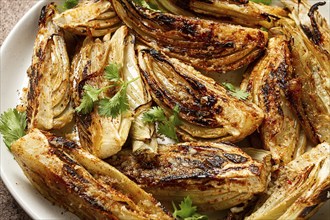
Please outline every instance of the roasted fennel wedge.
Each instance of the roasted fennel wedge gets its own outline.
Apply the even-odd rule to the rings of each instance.
[[[153,49],[144,49],[140,47],[138,55],[138,60],[142,77],[154,101],[163,109],[168,113],[177,105],[179,109],[179,115],[183,123],[179,126],[178,131],[182,139],[186,141],[197,140],[215,140],[238,141],[250,134],[261,124],[263,117],[263,111],[251,102],[238,99],[230,94],[227,90],[210,78],[203,75],[192,67],[185,64],[174,58],[170,58]]]
[[[160,204],[149,194],[144,191],[124,175],[108,164],[88,152],[74,143],[48,133],[43,132],[37,129],[32,129],[30,133],[16,141],[12,146],[11,150],[15,158],[34,187],[45,197],[52,202],[66,208],[78,216],[83,219],[134,219],[138,220],[143,219],[172,219],[160,206]]]
[[[152,100],[151,96],[145,86],[141,77],[136,55],[135,52],[135,36],[129,33],[128,32],[128,28],[125,26],[121,28],[126,32],[124,39],[124,49],[123,47],[124,58],[122,72],[123,78],[125,81],[129,81],[135,79],[130,85],[127,89],[127,93],[129,108],[134,114],[134,119],[131,126],[130,133],[129,132],[133,152],[139,153],[156,154],[158,145],[155,132],[155,128],[154,124],[145,124],[143,121],[143,114],[150,109]]]
[[[306,34],[298,27],[296,23],[289,19],[281,19],[279,22],[279,26],[276,30],[286,35],[290,40],[290,46],[292,54],[292,62],[294,69],[293,73],[288,75],[286,81],[288,81],[287,95],[289,100],[299,119],[301,124],[307,135],[314,143],[329,142],[330,140],[330,88],[329,84],[330,74],[330,57],[321,48],[308,38]]]
[[[288,219],[307,219],[318,210],[318,209],[325,201],[329,199],[330,177],[329,173],[330,161],[330,146],[328,143],[324,142],[290,162],[279,171],[279,176],[274,185],[269,188],[265,197],[261,199],[262,203],[252,214],[245,219],[249,220],[268,219],[279,219],[283,220]]]
[[[295,22],[298,28],[304,33],[311,43],[306,45],[308,47],[312,46],[311,49],[315,51],[315,48],[319,53],[314,55],[321,56],[327,56],[330,60],[330,29],[328,24],[326,20],[318,11],[318,7],[329,7],[328,3],[324,1],[316,2],[311,6],[306,0],[292,0],[290,1],[281,1],[291,12],[289,15],[291,19]],[[324,64],[327,65],[327,63]]]
[[[54,17],[54,21],[56,25],[75,34],[82,35],[87,35],[96,37],[103,36],[110,33],[115,32],[119,27],[121,23],[120,19],[118,17],[112,8],[110,1],[106,0],[93,1],[91,0],[85,0],[73,8],[65,11],[60,14],[58,14]]]
[[[286,97],[286,90],[288,86],[287,78],[293,71],[291,60],[291,54],[289,48],[289,43],[284,35],[279,35],[270,39],[266,53],[258,62],[245,73],[246,78],[241,85],[241,89],[246,90],[251,94],[251,100],[263,110],[265,114],[265,118],[258,130],[260,132],[264,148],[271,151],[272,157],[276,164],[284,165],[294,159],[298,155],[304,153],[306,146],[306,138],[304,133],[295,114],[291,109],[290,104]]]
[[[268,39],[268,33],[258,29],[248,28],[196,18],[149,10],[138,5],[132,0],[112,0],[113,7],[120,19],[130,28],[134,31],[139,39],[149,46],[162,51],[169,56],[177,58],[201,70],[219,72],[225,72],[237,69],[250,63],[257,58],[266,46]]]
[[[270,6],[263,4],[259,4],[252,1],[246,0],[207,0],[209,1],[201,0],[168,0],[171,2],[182,7],[183,9],[190,10],[199,14],[207,15],[209,16],[216,17],[222,21],[242,25],[242,26],[270,28],[275,26],[277,20],[288,15],[287,11],[282,8],[274,6]]]
[[[71,103],[70,61],[69,60],[62,30],[58,26],[54,24],[53,19],[57,12],[54,4],[50,4],[43,7],[39,19],[39,28],[34,45],[31,65],[27,71],[29,81],[27,99],[27,106],[28,128],[38,128],[46,130],[61,128],[71,122],[74,112]]]
[[[125,38],[128,32],[126,28],[122,27],[117,30],[110,40],[107,34],[102,41],[98,39],[94,41],[87,37],[80,51],[76,55],[74,59],[73,64],[76,86],[76,91],[75,100],[76,106],[80,106],[83,100],[84,95],[86,92],[86,86],[92,86],[99,89],[108,87],[110,88],[100,93],[97,97],[101,100],[108,96],[113,97],[119,89],[116,83],[105,79],[105,68],[109,65],[117,65],[119,69],[119,78],[123,79],[122,75],[124,62],[124,52]],[[82,146],[98,157],[105,158],[118,152],[126,141],[133,119],[131,110],[124,112],[115,117],[100,115],[99,106],[92,104],[90,111],[86,112],[82,111],[78,112],[77,123],[80,139]]]
[[[160,145],[158,148],[158,154],[150,161],[141,160],[129,151],[124,150],[106,160],[108,162],[157,198],[161,200],[174,201],[178,201],[189,195],[192,200],[200,209],[209,210],[219,210],[226,209],[246,201],[258,193],[263,192],[266,188],[271,165],[269,152],[262,150],[249,151],[258,159],[254,159],[239,148],[235,146],[223,143],[199,142],[188,142],[171,145]]]

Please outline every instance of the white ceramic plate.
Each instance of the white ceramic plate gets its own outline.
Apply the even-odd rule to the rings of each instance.
[[[27,80],[26,71],[30,64],[34,42],[37,31],[38,20],[41,8],[51,0],[44,0],[39,2],[32,8],[28,12],[19,22],[14,28],[4,42],[1,48],[0,56],[1,74],[1,98],[0,113],[9,108],[13,108],[17,105],[19,97],[19,92],[23,87],[27,85]],[[1,161],[1,177],[7,187],[13,196],[28,214],[34,219],[77,219],[76,216],[58,207],[53,205],[47,200],[42,197],[31,185],[7,148],[0,139]],[[330,215],[329,202],[313,217],[314,220],[319,219],[327,219]],[[328,6],[320,8],[321,12],[329,19],[330,5],[330,0],[326,0]]]

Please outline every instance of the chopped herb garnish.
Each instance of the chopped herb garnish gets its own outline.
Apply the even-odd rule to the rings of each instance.
[[[158,127],[157,132],[178,142],[178,138],[176,134],[176,126],[180,125],[181,123],[179,116],[179,107],[180,106],[176,105],[173,110],[173,115],[172,115],[168,118],[166,117],[163,109],[159,107],[154,107],[152,108],[148,111],[144,113],[143,118],[143,122],[146,123],[158,122]]]
[[[79,2],[79,0],[66,0],[63,5],[63,9],[65,10],[70,9],[76,6]]]
[[[173,217],[179,220],[206,220],[209,218],[205,215],[202,215],[198,213],[197,212],[197,207],[192,205],[192,201],[188,195],[179,205],[179,210],[173,202],[172,203],[174,210]]]
[[[134,2],[141,6],[150,10],[157,11],[161,11],[157,4],[152,2],[151,0],[134,0]]]
[[[123,113],[129,109],[129,106],[127,94],[127,88],[129,84],[138,79],[139,78],[134,79],[127,82],[121,82],[121,80],[119,80],[121,84],[120,83],[120,88],[118,92],[111,98],[106,98],[102,99],[99,103],[99,114],[103,116],[111,117],[116,118],[119,114]]]
[[[23,113],[19,112],[15,109],[9,109],[5,112],[3,112],[0,116],[0,133],[2,134],[4,143],[5,143],[9,150],[10,150],[12,143],[21,137],[25,135],[26,123],[26,114],[24,111]]]
[[[272,2],[272,0],[251,0],[252,2],[261,3],[266,5],[270,5]]]
[[[242,100],[246,100],[248,98],[249,94],[248,92],[241,90],[237,88],[233,85],[231,83],[227,83],[225,82],[221,84],[228,90],[228,92],[229,90],[231,94],[237,98]]]
[[[83,113],[81,114],[86,114],[90,113],[93,109],[95,103],[97,102],[98,107],[98,111],[101,116],[116,117],[120,114],[126,111],[129,107],[127,93],[127,88],[130,83],[138,79],[136,78],[127,82],[122,81],[120,77],[119,70],[119,64],[109,64],[105,69],[104,78],[113,83],[113,85],[108,86],[100,88],[96,88],[90,85],[85,85],[83,89],[84,89],[84,94],[82,98],[81,103],[76,109],[77,111]],[[99,101],[99,95],[104,91],[115,86],[119,87],[118,92],[111,98],[104,98]]]

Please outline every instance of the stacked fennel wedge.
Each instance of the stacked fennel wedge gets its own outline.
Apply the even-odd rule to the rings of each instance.
[[[26,106],[3,113],[0,118],[0,131],[8,148],[34,187],[46,198],[72,212],[82,219],[208,219],[207,215],[198,212],[226,213],[228,219],[308,219],[329,199],[330,177],[330,69],[330,27],[317,11],[324,3],[317,3],[311,6],[303,0],[282,1],[286,9],[245,0],[84,0],[79,2],[67,1],[65,5],[72,5],[70,9],[51,3],[43,7],[40,16],[31,65],[27,71],[29,79]],[[172,201],[174,211],[169,205]]]

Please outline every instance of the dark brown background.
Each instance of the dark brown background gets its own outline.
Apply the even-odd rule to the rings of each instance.
[[[0,0],[0,24],[1,28],[0,37],[0,45],[1,45],[11,30],[14,26],[19,20],[37,1],[35,0]],[[29,220],[31,219],[25,212],[17,203],[11,195],[4,184],[1,178],[0,183],[0,219],[9,220]]]

